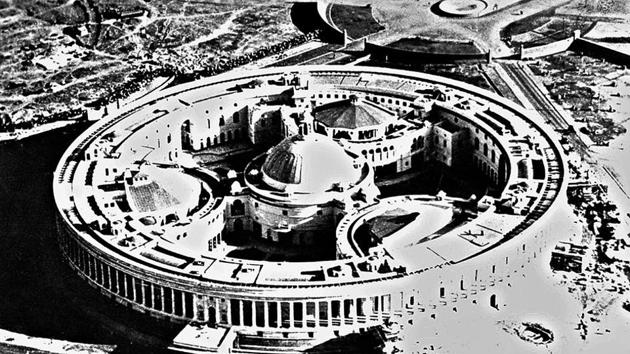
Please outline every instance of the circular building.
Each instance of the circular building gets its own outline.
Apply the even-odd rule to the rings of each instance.
[[[261,345],[274,349],[300,348],[424,312],[440,319],[440,313],[471,301],[496,296],[507,277],[524,270],[543,250],[549,237],[546,226],[566,187],[565,162],[557,144],[522,107],[477,87],[437,76],[375,67],[305,66],[226,74],[167,88],[119,109],[108,107],[102,119],[80,136],[63,155],[53,179],[61,251],[71,268],[100,292],[134,309],[168,321],[208,325],[205,330],[222,332],[201,335],[191,326],[176,339],[177,348],[189,350],[258,350]],[[462,181],[477,179],[483,187],[473,197]],[[414,178],[441,172],[433,189],[427,189],[431,178],[418,182]]]
[[[345,139],[354,141],[369,140],[375,140],[383,137],[388,129],[391,130],[393,125],[397,119],[396,113],[377,103],[362,99],[355,95],[351,95],[350,98],[321,105],[317,107],[313,110],[313,115],[315,122],[315,129],[321,131],[335,139]]]
[[[487,2],[482,0],[443,0],[439,2],[438,7],[442,14],[447,16],[458,17],[468,17],[477,16],[488,7]]]

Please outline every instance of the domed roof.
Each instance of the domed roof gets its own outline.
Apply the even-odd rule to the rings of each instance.
[[[361,178],[361,167],[355,168],[353,158],[339,145],[328,138],[315,134],[304,135],[297,135],[288,137],[270,150],[262,166],[263,181],[272,187],[281,190],[290,190],[296,192],[320,192],[328,190],[336,184],[343,186],[354,184]]]
[[[324,124],[330,128],[354,129],[364,127],[375,126],[388,123],[395,119],[395,114],[388,109],[373,102],[368,101],[352,95],[349,99],[328,103],[315,108],[313,112],[314,119]]]
[[[198,203],[201,188],[199,182],[194,178],[188,175],[181,173],[174,169],[163,168],[152,165],[142,165],[137,173],[133,173],[128,170],[126,171],[125,188],[127,200],[132,211],[140,213],[149,213],[176,207],[185,209],[189,208]]]

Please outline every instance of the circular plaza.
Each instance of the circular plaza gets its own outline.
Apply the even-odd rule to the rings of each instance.
[[[480,0],[443,0],[439,3],[438,8],[445,16],[460,17],[468,17],[477,16],[488,7],[487,2]]]

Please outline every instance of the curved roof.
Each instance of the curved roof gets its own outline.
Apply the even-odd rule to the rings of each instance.
[[[339,145],[328,138],[315,134],[295,135],[285,139],[270,150],[261,168],[264,182],[274,188],[282,190],[290,189],[301,192],[322,192],[328,190],[336,184],[343,185],[350,185],[355,183],[360,179],[361,169],[355,168],[353,158]]]
[[[325,104],[315,108],[313,112],[314,119],[322,123],[331,128],[353,129],[371,126],[375,126],[388,123],[395,118],[395,114],[390,110],[375,103],[357,97],[353,95],[348,99]]]
[[[182,173],[175,169],[166,169],[153,166],[142,166],[140,171],[134,176],[127,179],[125,186],[126,193],[130,208],[135,212],[146,213],[170,208],[180,206],[187,209],[197,203],[200,190],[200,185],[196,180]]]

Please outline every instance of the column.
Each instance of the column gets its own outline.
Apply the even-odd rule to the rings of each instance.
[[[383,309],[382,296],[377,296],[375,297],[376,305],[376,309],[378,316],[378,320],[381,324],[383,321]]]
[[[351,307],[349,313],[349,317],[351,318],[352,324],[355,324],[357,321],[357,302],[355,298],[352,298],[350,303],[351,305]]]
[[[314,304],[315,304],[314,307],[315,314],[314,315],[315,327],[321,327],[320,322],[320,301],[315,301]]]
[[[182,309],[181,314],[182,312],[182,317],[186,317],[186,307],[185,296],[185,292],[183,291],[181,291],[181,303]]]
[[[84,249],[83,254],[83,258],[82,262],[83,264],[83,268],[82,270],[85,276],[88,277],[89,277],[89,261],[88,256],[86,251]]]
[[[79,246],[77,249],[77,259],[75,263],[76,266],[80,269],[81,269],[81,263],[82,259],[81,254],[81,249]]]
[[[160,290],[161,300],[161,310],[162,312],[166,312],[165,310],[164,293],[164,288],[163,286],[159,286]]]
[[[173,288],[169,288],[169,290],[171,293],[171,311],[174,315],[176,311],[175,308],[175,301],[174,299],[175,297],[174,293],[174,289]]]
[[[363,314],[363,316],[368,323],[372,321],[372,313],[373,315],[372,306],[372,301],[370,297],[365,297],[367,298],[360,298],[362,299],[361,303],[360,310]]]
[[[92,264],[91,259],[89,255],[90,254],[86,252],[86,262],[87,260],[86,267],[86,272],[87,277],[91,279]]]
[[[219,299],[216,297],[214,297],[214,322],[218,324],[221,320],[220,316]]]
[[[142,299],[141,304],[144,306],[146,306],[146,300],[145,287],[144,280],[140,280],[141,289],[141,293]]]
[[[307,328],[307,302],[303,301],[302,304],[302,324],[303,328]]]
[[[243,301],[242,300],[238,300],[239,308],[239,325],[242,326],[244,325]]]
[[[192,294],[192,299],[193,305],[192,303],[193,313],[193,320],[199,320],[198,315],[198,298],[197,294],[193,293]],[[184,311],[186,307],[184,303]]]
[[[328,327],[332,327],[333,326],[332,311],[332,300],[329,300],[327,303],[327,315]]]
[[[294,314],[294,304],[293,302],[289,302],[289,320],[290,328],[294,328],[295,327]]]
[[[269,306],[267,301],[264,301],[263,303],[264,321],[264,327],[268,328],[271,327],[270,324],[270,318],[271,316],[269,314]]]
[[[79,270],[83,273],[85,273],[85,253],[83,249],[81,248],[79,248],[80,252],[79,257]]]
[[[132,281],[131,283],[132,287],[133,301],[137,302],[136,286],[135,285],[136,279],[133,277],[131,277]]]
[[[143,281],[143,297],[147,300],[148,304],[146,304],[146,306],[153,309],[154,308],[154,304],[152,283],[147,281]],[[145,294],[146,290],[146,285],[150,286],[149,287],[149,291],[150,295],[149,294]]]
[[[233,324],[232,323],[231,318],[231,300],[229,299],[224,300],[226,301],[227,323],[229,325]]]
[[[343,299],[341,300],[340,301],[340,322],[341,326],[344,326],[345,324],[345,300]]]
[[[155,298],[155,290],[152,282],[148,281],[145,281],[145,284],[148,284],[148,290],[149,294],[146,295],[148,299],[148,305],[146,305],[152,309],[156,309],[154,308],[156,307],[154,303],[155,301],[154,296]],[[144,288],[143,286],[143,291],[147,291]]]
[[[103,265],[100,261],[96,264],[98,264],[98,272],[100,273],[100,277],[97,277],[97,279],[100,278],[101,280],[100,284],[98,285],[103,285],[105,283],[104,278],[103,269]]]
[[[252,327],[257,327],[256,316],[256,302],[252,300],[251,302],[250,300],[251,308],[251,315]]]
[[[111,267],[109,267],[108,274],[108,279],[109,287],[110,291],[113,291],[114,287],[113,283],[112,282],[113,277],[112,274],[113,268]]]
[[[121,276],[123,284],[123,295],[126,299],[128,296],[128,284],[126,276],[122,271],[119,271],[118,276]]]
[[[119,294],[118,277],[118,271],[114,268],[113,267],[110,269],[110,273],[111,279],[110,284],[112,284],[112,291],[116,293],[117,294]]]
[[[95,263],[93,257],[89,256],[89,277],[95,281],[96,281],[96,270]]]
[[[90,277],[91,264],[89,256],[89,254],[86,250],[86,252],[84,252],[84,265],[85,269],[84,270],[86,277]]]
[[[209,306],[210,298],[206,297],[208,296],[203,296],[202,298],[204,319],[206,322],[210,322],[209,313]]]
[[[281,302],[277,301],[276,304],[276,310],[277,326],[278,328],[282,328],[281,315]]]

